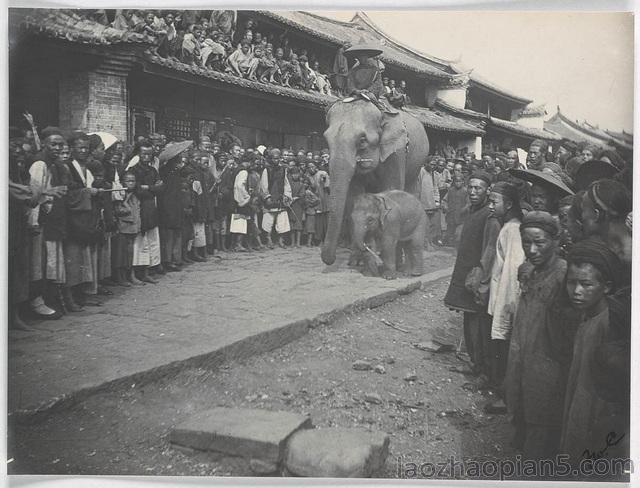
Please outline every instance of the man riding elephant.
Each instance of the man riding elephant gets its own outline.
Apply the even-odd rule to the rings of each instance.
[[[397,113],[397,111],[390,106],[385,96],[385,88],[382,81],[381,71],[382,71],[381,63],[377,58],[383,51],[374,46],[366,44],[359,44],[349,48],[345,51],[345,55],[355,57],[358,61],[349,71],[346,82],[346,93],[349,95],[357,95],[362,93],[375,96],[372,100],[381,110],[390,113]]]

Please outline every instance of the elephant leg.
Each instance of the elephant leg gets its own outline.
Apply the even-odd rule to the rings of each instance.
[[[386,279],[394,279],[398,277],[398,273],[396,269],[396,259],[397,237],[383,236],[381,243],[381,251],[383,263],[383,269],[382,276]]]
[[[403,267],[406,263],[406,253],[404,253],[404,243],[402,242],[398,242],[396,246],[395,257],[396,255],[396,270],[398,271],[402,271]]]
[[[413,234],[412,238],[409,242],[411,248],[412,262],[412,270],[411,272],[413,276],[421,276],[424,272],[424,252],[423,254],[426,231],[426,215],[420,222]]]
[[[411,274],[414,266],[414,255],[412,241],[402,241],[401,245],[404,256],[404,262],[402,267],[399,266],[404,274]]]
[[[343,232],[340,239],[350,250],[350,255],[348,261],[348,266],[357,266],[359,262],[362,262],[363,257],[362,252],[353,245],[353,239],[351,234],[352,226],[350,220],[355,198],[359,195],[365,192],[363,184],[356,179],[351,181],[345,204],[345,221],[342,226]]]

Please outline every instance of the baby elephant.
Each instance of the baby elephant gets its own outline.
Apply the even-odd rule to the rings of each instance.
[[[356,197],[351,217],[352,223],[352,236],[354,246],[368,258],[372,256],[367,247],[372,248],[371,244],[376,243],[382,258],[382,276],[387,279],[393,279],[397,277],[396,258],[402,254],[398,249],[399,244],[404,251],[409,265],[408,272],[413,276],[418,276],[423,274],[424,265],[423,260],[423,247],[427,224],[426,215],[419,200],[411,194],[398,190],[393,190],[375,194],[363,194]]]

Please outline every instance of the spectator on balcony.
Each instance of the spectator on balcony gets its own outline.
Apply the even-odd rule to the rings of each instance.
[[[313,62],[313,67],[312,72],[314,76],[314,81],[312,87],[312,89],[316,90],[320,93],[330,95],[331,93],[331,86],[328,77],[324,74],[320,72],[320,65],[317,60]]]
[[[382,83],[384,87],[385,95],[388,98],[391,94],[391,89],[389,81],[389,79],[387,76],[383,76],[385,77],[382,77]]]
[[[195,29],[194,25],[190,25],[183,37],[180,59],[183,63],[188,64],[193,66],[197,66],[200,59],[200,46],[199,39],[200,31]]]
[[[290,87],[289,79],[291,75],[291,65],[284,57],[284,49],[280,47],[276,49],[275,56],[275,62],[277,66],[276,79],[280,85]]]
[[[398,88],[398,92],[404,95],[404,101],[405,105],[411,103],[411,99],[407,93],[407,87],[406,82],[405,80],[401,80]]]
[[[263,82],[276,83],[275,76],[277,73],[278,67],[273,52],[273,44],[268,43],[265,48],[264,54],[259,62],[259,68],[260,74],[259,81]]]
[[[406,96],[397,89],[396,85],[396,81],[392,79],[389,82],[389,90],[388,98],[390,103],[394,106],[400,108],[406,104]]]
[[[249,41],[245,39],[240,43],[240,48],[232,53],[227,60],[228,71],[229,71],[238,76],[245,78],[249,77],[249,74],[252,68],[253,60],[253,56],[250,50],[250,45]]]

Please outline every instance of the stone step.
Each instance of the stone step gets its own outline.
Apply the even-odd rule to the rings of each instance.
[[[215,451],[256,461],[275,467],[281,462],[284,456],[286,443],[290,436],[300,429],[308,429],[312,427],[311,419],[306,416],[286,412],[255,409],[229,408],[219,407],[198,413],[184,422],[174,427],[170,434],[170,442],[177,445],[205,451]]]
[[[389,438],[385,433],[367,431],[360,429],[325,428],[302,430],[294,433],[289,441],[284,461],[285,472],[290,475],[308,477],[368,478],[381,476],[384,472],[386,459],[388,455]]]

